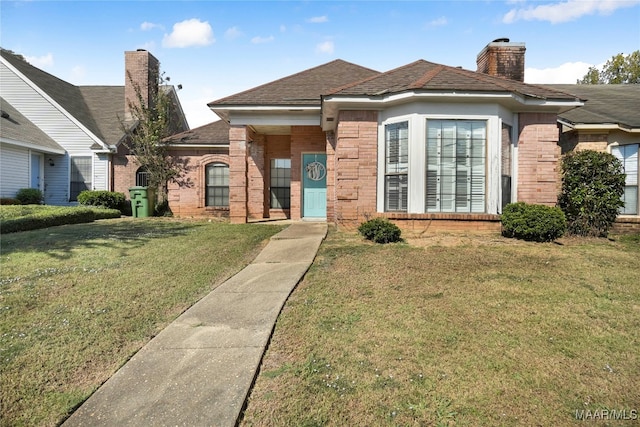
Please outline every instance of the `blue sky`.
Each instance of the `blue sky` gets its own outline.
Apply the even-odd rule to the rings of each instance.
[[[23,55],[33,64],[71,83],[79,85],[124,85],[124,51],[146,48],[160,60],[162,69],[175,85],[183,84],[179,95],[191,127],[196,127],[218,119],[205,105],[209,102],[339,58],[381,71],[386,71],[419,59],[475,70],[475,57],[486,44],[497,38],[508,37],[514,42],[527,43],[525,81],[532,83],[574,83],[591,65],[600,66],[613,55],[640,50],[640,0],[371,1],[72,1],[0,1],[0,46]]]

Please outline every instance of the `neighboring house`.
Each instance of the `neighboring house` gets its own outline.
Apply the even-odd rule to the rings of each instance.
[[[55,167],[54,157],[65,154],[64,149],[8,103],[0,96],[0,107],[1,111],[0,126],[0,198],[13,198],[20,189],[27,188],[44,188],[44,175],[45,167]]]
[[[640,201],[638,189],[638,180],[640,136],[640,84],[625,84],[615,85],[607,84],[605,85],[553,85],[549,87],[573,93],[586,100],[584,107],[562,113],[558,119],[561,128],[560,143],[563,153],[574,150],[588,149],[612,153],[621,161],[626,175],[626,184],[623,198],[625,205],[618,220],[619,223],[634,223],[628,217],[640,218]]]
[[[205,177],[209,173],[206,164],[228,165],[229,192],[228,207],[231,221],[237,223],[284,216],[293,219],[326,220],[351,227],[372,216],[383,216],[418,231],[432,227],[490,229],[499,229],[499,216],[505,204],[515,201],[555,205],[559,186],[558,115],[583,104],[581,99],[564,91],[523,83],[525,44],[499,40],[488,44],[478,57],[478,71],[470,71],[420,60],[382,74],[340,59],[210,103],[209,107],[229,125],[228,155],[208,152],[199,158],[195,150],[189,161],[199,165],[191,176],[194,190],[174,192],[170,200],[172,212],[205,213],[209,198]]]
[[[123,144],[125,133],[122,127],[123,120],[130,119],[129,100],[136,101],[134,84],[143,88],[143,99],[153,93],[160,62],[145,50],[125,52],[125,86],[75,86],[37,68],[8,51],[2,50],[0,58],[0,95],[3,100],[3,112],[6,104],[10,118],[12,112],[32,128],[5,125],[4,117],[0,131],[1,148],[0,167],[2,171],[2,197],[14,197],[17,190],[16,186],[38,188],[43,191],[46,205],[73,205],[82,190],[107,190],[124,192],[135,183],[137,168]],[[176,131],[187,130],[188,126],[173,86],[162,87],[174,100],[176,119]],[[5,180],[5,174],[32,177],[28,180],[15,181]],[[39,143],[35,147],[30,139],[34,132],[36,127]]]

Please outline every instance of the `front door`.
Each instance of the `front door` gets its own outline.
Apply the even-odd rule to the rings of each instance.
[[[326,218],[326,158],[326,154],[303,154],[303,165],[302,169],[303,179],[303,211],[302,213],[304,218]]]
[[[41,185],[41,161],[42,157],[41,154],[37,154],[31,153],[31,177],[30,188],[33,188],[42,190]]]

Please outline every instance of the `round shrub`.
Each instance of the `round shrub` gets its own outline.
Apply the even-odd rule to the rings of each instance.
[[[369,240],[371,240],[377,243],[385,243],[396,242],[401,239],[401,231],[397,226],[386,219],[382,218],[375,218],[362,223],[358,228],[359,233]]]
[[[503,236],[521,239],[529,241],[544,242],[552,241],[562,236],[566,230],[566,219],[564,214],[560,208],[541,205],[529,204],[522,202],[509,204],[504,208],[501,219],[502,221],[502,232]]]
[[[584,150],[567,154],[563,159],[562,164],[563,179],[561,192],[558,199],[558,205],[566,215],[567,221],[567,231],[571,234],[583,236],[599,236],[606,237],[623,204],[621,198],[624,191],[625,176],[620,161],[611,154],[589,150]]]
[[[18,191],[15,197],[20,203],[24,205],[35,204],[41,204],[43,201],[43,193],[39,189],[31,188],[23,188]]]
[[[98,190],[94,191],[85,190],[80,193],[77,199],[79,204],[87,206],[96,206],[111,209],[117,209],[121,211],[124,209],[125,201],[125,196],[123,193]]]

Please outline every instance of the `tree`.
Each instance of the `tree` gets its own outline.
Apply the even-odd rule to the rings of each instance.
[[[120,119],[121,126],[126,135],[123,143],[129,150],[131,155],[135,156],[135,160],[148,174],[148,187],[160,190],[160,204],[167,207],[168,183],[172,181],[178,181],[184,174],[186,165],[168,154],[169,136],[175,133],[176,125],[173,119],[175,110],[173,101],[168,91],[164,88],[165,79],[163,73],[153,77],[152,90],[148,103],[145,99],[142,89],[128,72],[127,76],[135,91],[136,102],[129,101],[132,120],[128,121]]]
[[[577,81],[578,84],[617,84],[640,83],[640,49],[626,56],[621,53],[617,54],[607,61],[601,71],[594,67],[590,67],[586,75]]]

